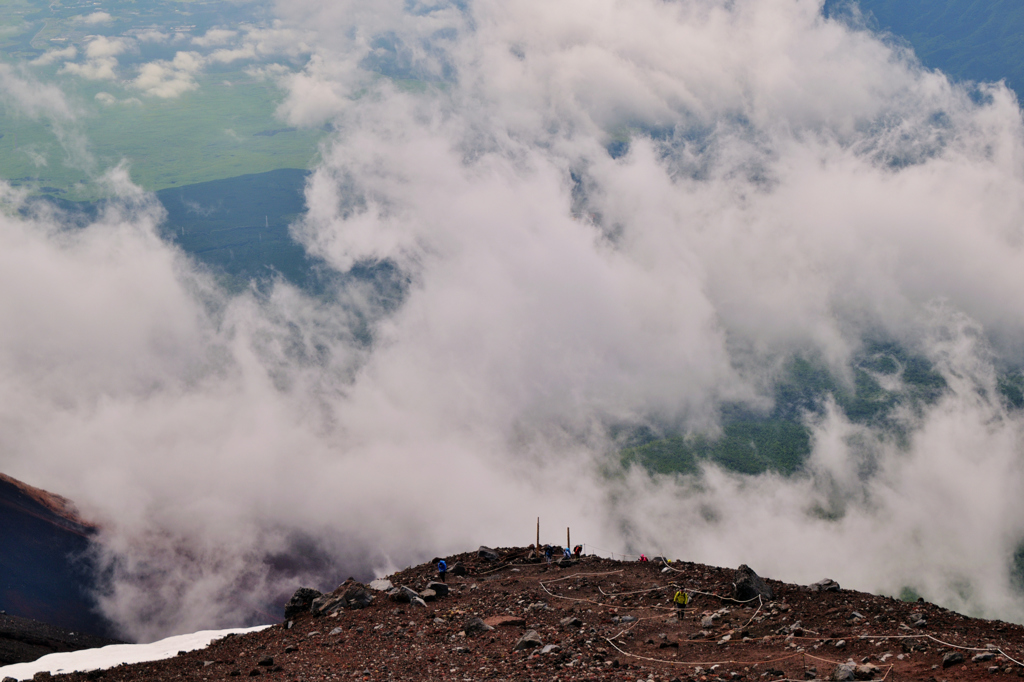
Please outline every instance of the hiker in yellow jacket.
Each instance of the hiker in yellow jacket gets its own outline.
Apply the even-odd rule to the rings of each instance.
[[[677,614],[682,615],[686,606],[687,606],[690,600],[689,594],[681,590],[678,590],[673,597],[673,602],[676,607]]]

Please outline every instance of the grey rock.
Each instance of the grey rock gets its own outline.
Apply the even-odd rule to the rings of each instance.
[[[435,601],[437,594],[434,590],[430,589],[426,589],[419,593],[420,598],[427,602]]]
[[[521,637],[513,647],[513,651],[516,651],[543,646],[543,643],[539,635],[536,630],[529,630]]]
[[[390,600],[401,603],[409,603],[416,599],[420,599],[419,594],[407,586],[401,586],[394,588],[387,593]]]
[[[995,654],[991,652],[984,652],[976,655],[972,658],[973,661],[978,662],[986,662],[992,660],[995,656]]]
[[[839,640],[833,645],[838,649],[844,649],[846,646],[846,641],[844,640]]]
[[[705,616],[701,622],[701,627],[706,629],[714,627],[714,619],[710,616]]]
[[[426,603],[423,599],[417,596],[413,598],[408,602],[412,605],[421,607],[426,609]]]
[[[577,628],[582,625],[582,621],[577,617],[573,616],[569,616],[560,620],[560,625],[563,627],[568,627]]]
[[[268,656],[258,661],[257,665],[263,667],[270,667],[274,665],[274,659]]]
[[[309,611],[313,601],[323,594],[317,590],[305,587],[297,589],[285,607],[284,614],[284,619],[287,620],[295,616]]]
[[[488,561],[497,561],[499,558],[499,554],[494,550],[485,546],[480,546],[477,551],[477,556],[484,559]]]
[[[427,589],[433,590],[438,597],[444,597],[448,596],[449,592],[449,588],[447,584],[440,582],[434,581],[427,584]]]
[[[459,562],[457,562],[448,568],[448,573],[458,577],[466,576],[468,572],[464,565]]]
[[[542,648],[540,653],[543,655],[553,653],[557,653],[561,652],[561,647],[556,644],[548,644]]]
[[[958,651],[949,652],[944,655],[942,661],[942,668],[944,669],[954,665],[962,663],[964,661],[964,657],[962,653]]]
[[[374,597],[372,593],[363,585],[359,583],[355,583],[348,586],[341,596],[347,608],[360,609],[370,605]]]
[[[833,592],[837,592],[841,590],[839,583],[829,578],[825,578],[809,586],[812,591]]]
[[[392,589],[393,585],[389,579],[375,579],[368,584],[368,588],[375,591],[387,592],[388,590]]]
[[[339,627],[334,627],[329,633],[330,636],[332,636],[340,634],[343,632],[343,629]],[[287,653],[287,648],[286,651]]]
[[[857,680],[872,680],[879,674],[880,670],[878,667],[872,664],[863,664],[855,667],[854,671],[854,675]]]
[[[835,682],[851,682],[856,679],[853,665],[847,664],[841,664],[835,668],[829,679]]]
[[[857,611],[853,611],[850,616],[850,618],[854,619],[863,620],[864,616],[858,612]]]
[[[744,563],[736,570],[733,583],[733,598],[739,601],[750,601],[760,597],[767,601],[774,600],[774,594],[772,590],[756,572]]]
[[[466,622],[463,627],[463,631],[469,636],[490,631],[494,629],[492,626],[488,625],[479,617],[474,617]]]
[[[312,602],[309,611],[314,615],[330,615],[344,608],[345,604],[344,600],[339,596],[328,594],[319,597]]]

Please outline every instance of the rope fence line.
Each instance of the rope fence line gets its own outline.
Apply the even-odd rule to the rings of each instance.
[[[603,637],[614,649],[623,655],[643,660],[674,665],[706,666],[730,664],[754,666],[780,662],[801,656],[832,665],[843,665],[848,663],[816,656],[803,651],[779,658],[762,661],[742,661],[736,660],[714,661],[677,661],[634,654],[626,651],[616,644],[614,640],[621,638],[642,622],[660,618],[656,615],[637,618],[627,627],[612,637]],[[997,653],[1016,665],[1024,667],[1024,663],[1017,660],[1001,648],[979,647],[971,647],[950,643],[928,634],[919,635],[858,635],[852,636],[864,640],[929,639],[942,646],[968,651],[988,652]],[[620,608],[616,606],[584,598],[570,597],[552,592],[546,584],[570,580],[576,578],[620,574],[622,570],[617,571],[577,573],[548,580],[539,580],[538,583],[547,594],[554,598],[592,604],[607,608]],[[684,588],[671,582],[669,585],[622,593],[606,593],[600,585],[597,586],[600,593],[606,596],[618,596],[644,593],[664,589],[668,587]],[[748,627],[764,606],[764,600],[758,594],[759,607],[743,627]],[[894,671],[895,663],[881,666],[887,668],[883,680],[889,679],[890,674],[895,675]],[[656,605],[638,606],[638,608],[681,610]],[[718,595],[692,589],[693,593],[724,599]],[[820,640],[821,637],[794,636],[794,639],[809,640]],[[741,601],[736,603],[749,603],[755,599]],[[772,634],[773,639],[781,636]]]

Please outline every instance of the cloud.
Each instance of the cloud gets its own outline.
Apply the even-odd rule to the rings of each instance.
[[[66,61],[59,72],[73,74],[91,80],[115,80],[117,76],[116,71],[118,64],[116,56],[130,49],[133,45],[129,40],[121,38],[110,38],[103,36],[94,36],[85,47],[86,62],[80,64]]]
[[[47,51],[39,57],[29,62],[33,65],[38,66],[44,66],[49,65],[57,61],[74,59],[77,55],[77,47],[70,45],[63,49]]]
[[[169,42],[172,38],[171,34],[154,29],[146,29],[138,31],[133,34],[134,39],[140,42],[163,43]]]
[[[145,64],[140,67],[138,76],[131,82],[133,86],[148,95],[163,98],[173,98],[199,87],[194,78],[203,68],[205,60],[199,53],[178,51],[173,60],[159,60]]]
[[[209,29],[202,37],[193,37],[192,43],[201,47],[207,47],[221,45],[231,42],[238,34],[236,30],[218,29]]]
[[[87,15],[80,16],[79,19],[82,23],[89,25],[96,25],[109,23],[113,21],[113,18],[108,12],[98,11]]]
[[[121,100],[106,92],[99,92],[94,97],[97,101],[106,106],[112,106],[118,104],[130,104],[137,105],[142,104],[140,100],[134,97]]]
[[[1023,365],[1021,334],[1024,125],[1016,101],[1003,85],[954,84],[872,33],[821,17],[819,3],[790,0],[416,3],[302,1],[280,7],[281,30],[305,36],[312,55],[287,85],[281,112],[292,124],[333,126],[306,191],[308,212],[292,226],[295,235],[333,270],[391,269],[401,295],[366,280],[315,298],[284,283],[232,295],[156,234],[161,209],[118,168],[107,180],[119,196],[91,226],[70,232],[55,213],[0,214],[0,292],[0,329],[0,446],[10,473],[71,497],[104,526],[102,555],[111,578],[101,604],[130,636],[147,639],[193,628],[240,624],[303,582],[329,588],[337,581],[488,543],[526,544],[536,517],[597,547],[664,553],[723,566],[747,562],[769,577],[806,582],[828,576],[857,589],[897,592],[907,585],[944,604],[989,617],[1024,620],[1024,604],[1011,576],[1011,558],[1024,537],[1020,441],[1024,420],[997,400],[996,368]],[[896,412],[897,432],[850,422],[835,405],[808,417],[814,452],[798,476],[743,476],[707,466],[699,476],[652,476],[637,468],[619,469],[614,427],[623,424],[715,433],[721,403],[768,406],[777,369],[797,352],[824,358],[840,377],[869,335],[890,337],[930,359],[949,387],[936,403]],[[148,94],[171,97],[188,89],[205,58],[180,51],[173,61],[145,64],[134,84]],[[30,108],[48,100],[8,70],[5,75]]]

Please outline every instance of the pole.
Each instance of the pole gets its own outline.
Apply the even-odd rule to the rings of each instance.
[[[535,547],[539,554],[540,547],[539,534],[539,529],[540,525],[539,521],[539,517],[537,517],[536,538],[536,543]]]
[[[571,550],[570,534],[570,530],[568,526],[567,529],[567,537],[566,548]]]

